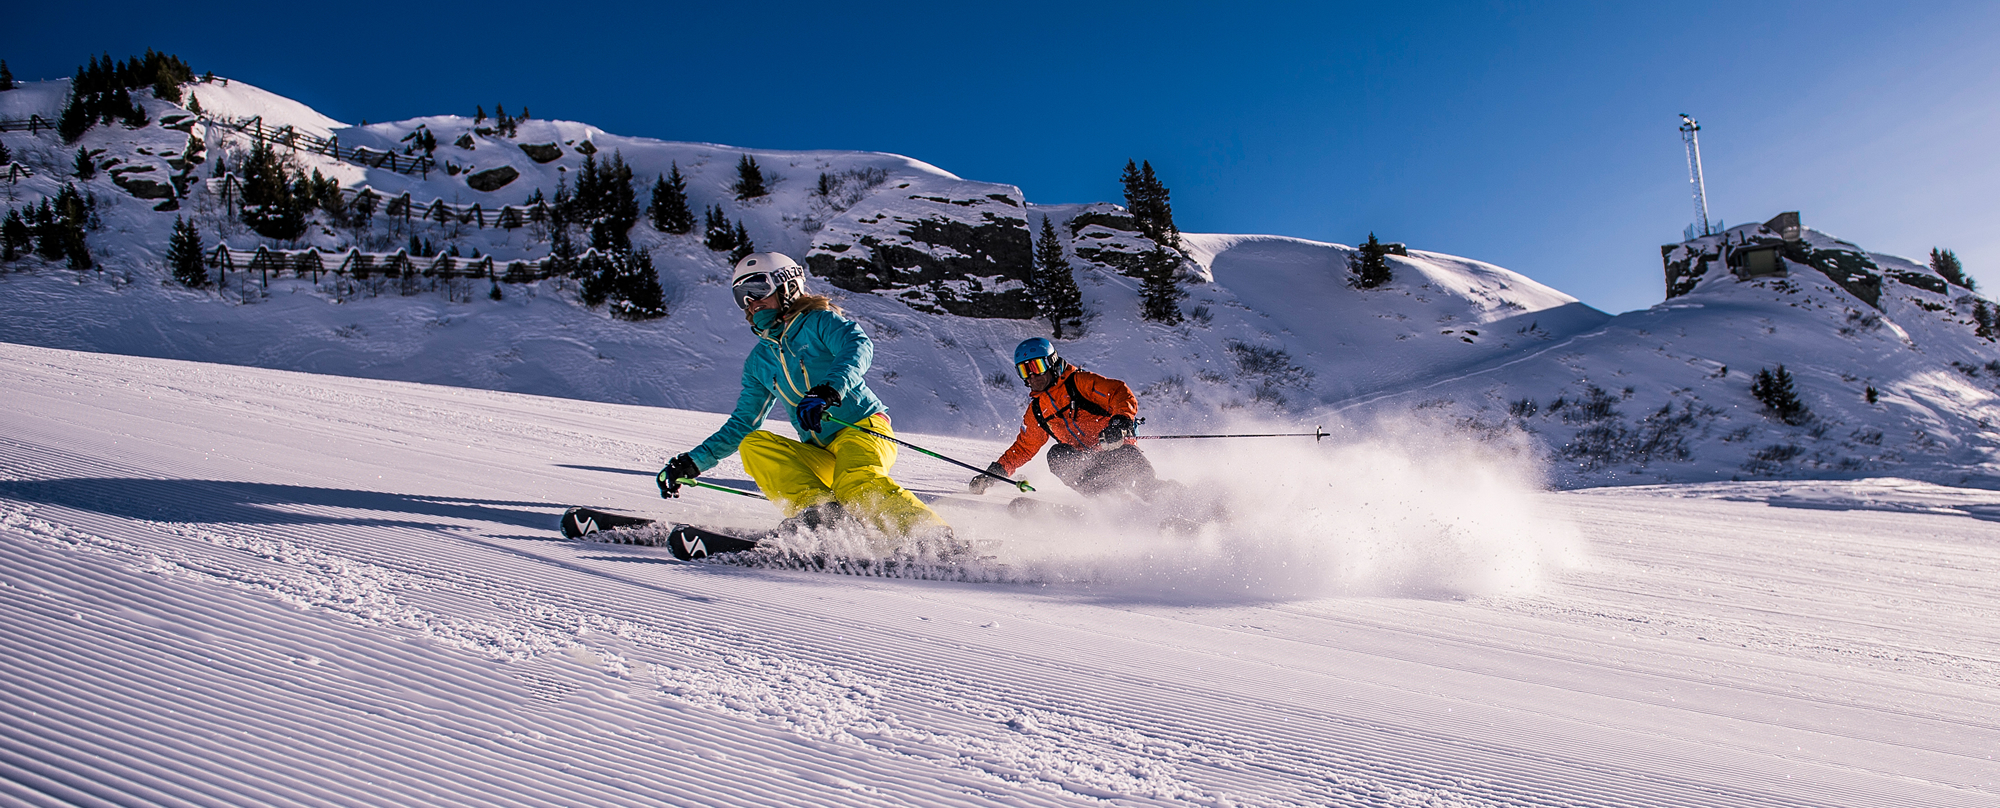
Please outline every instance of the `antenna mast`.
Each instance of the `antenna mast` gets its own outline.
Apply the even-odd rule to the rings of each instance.
[[[1698,133],[1700,129],[1699,123],[1684,113],[1680,115],[1682,123],[1679,128],[1686,150],[1696,216],[1692,232],[1699,236],[1711,235],[1699,148]]]

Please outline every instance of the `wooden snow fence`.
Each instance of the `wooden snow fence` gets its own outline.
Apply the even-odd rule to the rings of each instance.
[[[403,218],[408,224],[416,221],[433,222],[442,225],[457,224],[488,228],[518,229],[531,222],[548,222],[551,217],[551,206],[545,202],[528,205],[508,205],[489,208],[480,203],[458,204],[436,199],[420,204],[406,192],[398,196],[388,197],[365,186],[340,189],[344,206],[351,211],[365,208],[380,215]],[[240,216],[242,180],[232,172],[221,177],[204,180],[204,187]]]
[[[358,205],[366,205],[388,216],[446,224],[467,224],[482,228],[518,229],[531,222],[545,222],[551,219],[551,207],[546,201],[530,205],[508,205],[489,207],[482,203],[458,204],[435,198],[427,203],[419,203],[407,193],[390,198],[365,186],[341,189],[347,206],[352,210]]]
[[[55,129],[55,123],[36,114],[32,114],[28,118],[18,119],[0,119],[0,132],[15,131],[27,131],[35,135],[42,129]]]
[[[227,119],[203,114],[202,121],[248,134],[260,142],[267,142],[297,150],[324,155],[372,168],[383,168],[397,173],[427,177],[429,171],[436,167],[430,154],[410,155],[364,147],[345,147],[340,144],[338,135],[324,138],[298,131],[289,125],[267,129],[260,116],[244,119]]]
[[[251,249],[236,249],[223,242],[207,255],[208,266],[221,270],[225,279],[230,272],[259,273],[266,284],[273,273],[282,278],[286,273],[317,282],[322,274],[364,280],[374,276],[397,278],[411,276],[442,278],[484,278],[516,283],[532,282],[550,277],[547,258],[499,261],[490,256],[472,258],[460,256],[412,256],[405,249],[389,253],[369,253],[354,249],[346,251],[322,251],[316,246],[294,251],[261,246]]]

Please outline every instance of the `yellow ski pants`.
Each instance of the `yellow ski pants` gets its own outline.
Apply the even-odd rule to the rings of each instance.
[[[848,513],[868,521],[889,535],[904,536],[945,523],[931,509],[887,475],[897,456],[897,444],[854,428],[842,429],[824,448],[787,438],[764,429],[748,434],[738,446],[744,467],[763,492],[790,518],[810,506],[837,500]],[[893,435],[887,413],[878,413],[857,424],[885,435]]]

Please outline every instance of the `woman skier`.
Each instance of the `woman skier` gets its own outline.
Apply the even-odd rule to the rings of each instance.
[[[700,445],[671,459],[656,477],[662,497],[678,497],[682,479],[695,477],[740,450],[745,469],[768,498],[784,512],[789,528],[831,526],[846,516],[858,517],[894,538],[950,538],[950,529],[932,510],[887,475],[897,455],[897,445],[875,434],[834,423],[834,419],[885,435],[893,435],[888,412],[862,378],[872,362],[873,345],[861,328],[826,297],[807,293],[804,267],[781,253],[753,253],[735,265],[730,293],[760,340],[744,361],[740,396],[729,419]],[[795,440],[757,428],[774,402],[783,402],[800,439]]]

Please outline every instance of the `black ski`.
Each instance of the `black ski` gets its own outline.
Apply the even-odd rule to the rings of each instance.
[[[574,507],[565,512],[560,523],[564,535],[572,539],[591,538],[608,542],[649,546],[666,546],[675,558],[685,560],[706,558],[713,555],[751,550],[757,546],[757,539],[736,536],[685,524],[660,523],[654,520],[582,507]]]
[[[620,514],[583,507],[572,507],[566,511],[561,520],[561,530],[567,538],[576,539],[602,531],[649,525],[654,524],[654,520]]]

